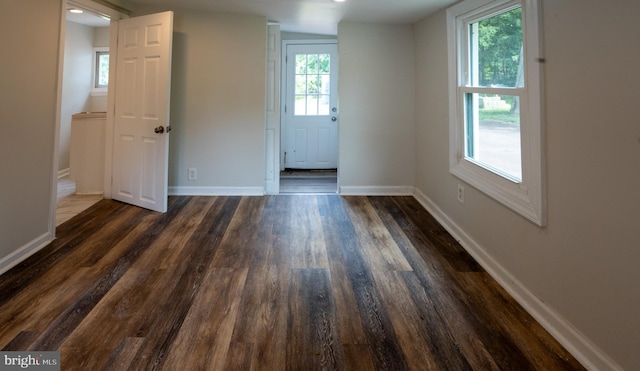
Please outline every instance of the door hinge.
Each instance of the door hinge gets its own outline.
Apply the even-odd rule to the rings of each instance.
[[[287,161],[287,153],[285,150],[284,155],[284,162],[286,165]]]

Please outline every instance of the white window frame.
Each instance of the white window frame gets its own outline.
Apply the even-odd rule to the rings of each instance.
[[[108,47],[93,47],[92,64],[91,96],[106,96],[108,92],[108,87],[96,87],[96,83],[98,70],[98,64],[99,62],[97,57],[98,53],[106,52],[108,53],[111,49]]]
[[[449,70],[450,172],[457,177],[488,195],[539,226],[546,226],[546,202],[544,168],[542,98],[542,66],[543,62],[540,31],[540,0],[465,0],[447,9],[447,23]],[[524,88],[496,88],[497,94],[516,95],[520,97],[520,115],[522,180],[515,179],[465,156],[465,110],[464,97],[465,93],[486,92],[472,87],[465,80],[466,63],[468,51],[468,25],[518,5],[522,7],[523,50],[525,81]]]

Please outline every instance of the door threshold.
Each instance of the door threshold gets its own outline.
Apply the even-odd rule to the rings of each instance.
[[[337,169],[322,170],[294,169],[286,169],[280,173],[280,185],[279,194],[336,194],[338,190],[337,183]]]

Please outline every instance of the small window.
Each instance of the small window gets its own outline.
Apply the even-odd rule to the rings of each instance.
[[[468,0],[457,4],[447,10],[449,52],[450,108],[450,134],[451,141],[450,172],[541,226],[545,223],[544,207],[541,96],[541,57],[539,51],[539,39],[538,0]]]
[[[92,90],[95,92],[106,92],[108,87],[109,73],[109,48],[94,48],[93,67],[93,79]]]
[[[330,54],[295,54],[295,105],[294,114],[297,116],[325,116],[330,114]]]

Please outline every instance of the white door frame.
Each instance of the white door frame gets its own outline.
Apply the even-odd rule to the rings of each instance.
[[[282,147],[283,143],[286,143],[286,130],[284,116],[286,101],[286,86],[287,64],[283,62],[281,65],[282,90],[281,88],[281,114],[280,143],[279,155],[280,159],[280,169],[281,171],[285,169],[285,160]],[[286,61],[287,53],[287,47],[290,45],[303,45],[326,44],[338,44],[338,39],[303,39],[299,40],[282,40],[282,54],[281,61]],[[339,150],[336,156],[338,156],[337,163],[339,167]],[[339,148],[339,135],[337,136],[338,143],[337,148]]]
[[[105,146],[105,163],[104,186],[104,199],[112,199],[113,154],[114,142],[115,110],[115,101],[116,79],[110,77],[109,81],[107,103],[107,114],[105,134],[106,141]],[[112,20],[110,27],[109,34],[110,51],[109,76],[115,78],[116,70],[117,54],[118,44],[117,40],[119,31],[119,22]]]
[[[265,165],[265,194],[279,194],[280,172],[280,162],[279,157],[281,142],[281,111],[280,107],[281,89],[281,55],[280,26],[277,24],[268,24],[267,29],[267,43],[266,108],[265,147],[266,148]]]

